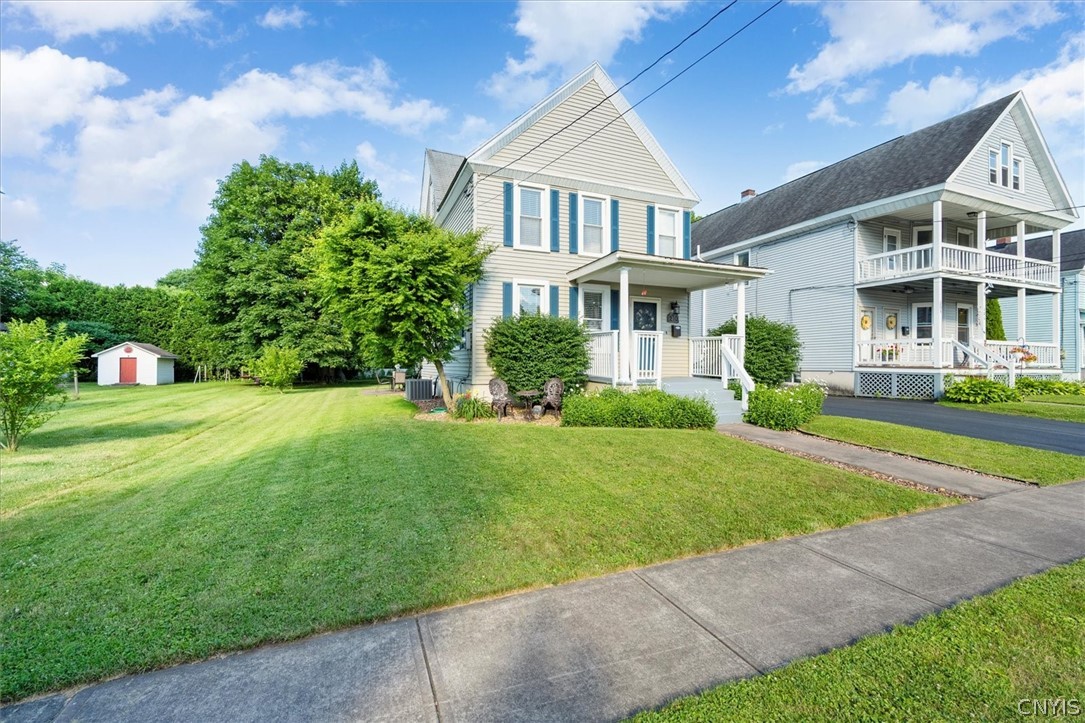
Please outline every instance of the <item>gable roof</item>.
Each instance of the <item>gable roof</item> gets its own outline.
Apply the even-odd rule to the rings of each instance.
[[[607,98],[680,193],[682,197],[698,202],[700,198],[676,167],[615,84],[597,62],[592,64],[531,108],[469,154],[468,161],[482,163],[487,162],[543,117],[592,81],[596,82]]]
[[[1060,237],[1060,272],[1079,271],[1085,269],[1085,228],[1068,232],[1063,232]],[[1048,261],[1052,260],[1052,235],[1033,238],[1026,238],[1026,253],[1028,257]],[[1001,246],[996,246],[989,249],[1001,253],[1016,255],[1017,251],[1017,242],[1012,242]]]
[[[465,160],[465,156],[426,148],[425,165],[432,189],[423,188],[423,194],[431,189],[430,208],[434,210],[440,207],[459,169]]]
[[[176,355],[151,344],[141,343],[128,341],[115,345],[91,355],[93,357],[98,357],[114,350],[127,346],[135,347],[152,354],[156,357],[170,359],[178,359]]]
[[[946,183],[984,137],[990,128],[1020,94],[1016,93],[907,135],[901,136],[740,203],[725,208],[697,221],[692,228],[692,242],[701,247],[702,253],[760,236],[845,209]]]

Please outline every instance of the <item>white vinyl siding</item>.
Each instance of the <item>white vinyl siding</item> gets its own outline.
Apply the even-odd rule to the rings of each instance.
[[[801,368],[808,372],[848,371],[852,369],[854,315],[854,232],[845,222],[782,241],[751,249],[751,266],[771,268],[773,273],[763,279],[750,281],[746,288],[746,310],[748,315],[762,315],[774,320],[796,324],[803,345]],[[704,325],[710,331],[734,316],[737,293],[733,284],[708,290]],[[691,294],[691,303],[700,304],[701,293]],[[880,249],[881,232],[879,227],[876,237]],[[700,318],[700,309],[692,315]]]
[[[1052,320],[1053,304],[1049,294],[1026,295],[1026,343],[1050,343],[1054,341]],[[1018,306],[1016,297],[999,299],[1002,309],[1004,331],[1007,339],[1011,341],[1018,340],[1017,328],[1018,316]]]
[[[1031,149],[1022,134],[1015,116],[1023,112],[1015,109],[996,124],[960,169],[955,179],[956,183],[989,193],[1004,196],[1009,200],[1025,200],[1040,208],[1049,209],[1057,206],[1040,173],[1033,156],[1043,152],[1039,149]],[[1009,182],[1005,188],[1001,182],[1001,145],[1004,141],[1013,148],[1009,168]],[[1021,190],[1012,189],[1012,177],[1013,173],[1012,156],[1020,159]],[[992,170],[996,178],[992,182]]]

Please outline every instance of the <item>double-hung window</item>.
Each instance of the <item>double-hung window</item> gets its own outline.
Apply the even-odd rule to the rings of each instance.
[[[1005,187],[1009,187],[1009,180],[1011,157],[1011,145],[1002,142],[1000,156],[1000,177],[1001,185]]]
[[[604,199],[587,197],[582,197],[582,253],[602,255],[605,223],[605,215],[606,203]]]
[[[1011,181],[1013,190],[1021,190],[1021,174],[1022,164],[1020,159],[1014,158],[1012,162],[1012,181]]]
[[[677,239],[679,224],[678,212],[673,210],[658,209],[656,221],[657,242],[656,251],[657,255],[668,257],[677,257]]]
[[[932,305],[928,304],[915,305],[915,334],[917,339],[931,339],[933,334],[933,310]]]
[[[1023,162],[1021,157],[1013,155],[1013,145],[1008,142],[1002,141],[997,149],[989,148],[989,183],[1018,191],[1022,190],[1023,184]]]
[[[589,331],[602,331],[608,328],[609,302],[609,290],[605,287],[585,286],[581,288],[582,301],[581,306],[581,320]]]
[[[523,248],[544,249],[544,228],[543,217],[545,192],[541,189],[521,186],[518,190],[519,198],[518,220],[519,224],[518,245]]]
[[[518,295],[518,313],[522,315],[534,315],[542,313],[544,306],[545,285],[523,284],[517,284]]]

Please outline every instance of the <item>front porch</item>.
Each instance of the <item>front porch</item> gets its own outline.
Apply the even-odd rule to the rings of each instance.
[[[744,301],[745,281],[763,277],[768,270],[743,266],[727,265],[620,251],[599,258],[569,273],[569,280],[580,289],[581,318],[590,328],[590,356],[589,379],[598,383],[635,388],[646,385],[662,388],[666,377],[688,376],[719,380],[724,387],[729,379],[738,379],[752,390],[752,383],[742,366],[745,319]],[[688,320],[689,294],[694,291],[721,286],[735,282],[739,291],[738,334],[727,337],[684,337],[683,321]]]

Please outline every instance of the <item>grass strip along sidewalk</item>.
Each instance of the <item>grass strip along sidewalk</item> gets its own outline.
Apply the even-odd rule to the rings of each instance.
[[[884,422],[822,415],[803,425],[802,431],[831,439],[966,468],[982,473],[1046,485],[1085,479],[1085,458],[1078,456],[927,430]]]
[[[949,610],[827,654],[799,661],[759,678],[728,684],[698,696],[682,699],[657,712],[645,713],[633,718],[638,723],[711,721],[962,720],[1017,720],[1040,717],[1032,702],[1060,705],[1081,711],[1085,704],[1085,560],[1018,581],[998,592],[962,603]]]
[[[282,395],[248,386],[211,384],[87,391],[4,461],[3,544],[0,548],[2,697],[9,700],[125,672],[137,671],[505,592],[589,577],[635,566],[950,504],[950,500],[784,455],[708,431],[576,429],[536,425],[446,424],[413,420],[414,407],[397,396],[373,396],[354,386],[302,389]]]
[[[1085,395],[1074,398],[1069,398],[1072,401],[1059,401],[1067,398],[1054,397],[1040,397],[1018,402],[1005,402],[986,404],[981,405],[940,401],[941,406],[979,411],[1039,418],[1080,423],[1085,423],[1085,407],[1078,399],[1085,400]],[[1085,425],[1081,432],[1085,435]]]

